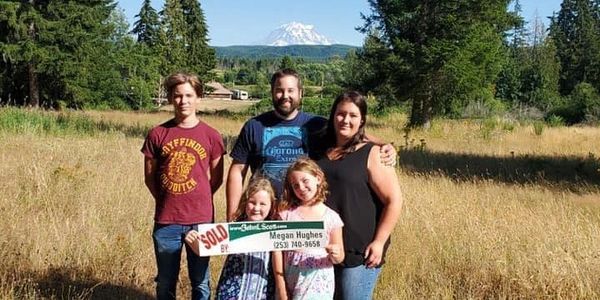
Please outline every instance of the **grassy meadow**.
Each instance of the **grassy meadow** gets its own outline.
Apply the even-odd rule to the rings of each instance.
[[[600,127],[556,127],[498,119],[476,120],[436,120],[428,131],[402,129],[406,116],[393,114],[385,117],[370,117],[367,127],[370,133],[394,144],[400,149],[398,173],[405,200],[401,219],[393,234],[391,247],[376,290],[375,299],[504,299],[522,298],[599,299],[600,292]],[[155,264],[151,238],[153,201],[143,182],[143,157],[139,150],[147,128],[170,118],[170,113],[96,112],[49,113],[0,108],[0,233],[0,299],[145,299],[154,296]],[[221,114],[202,114],[201,118],[220,131],[230,144],[246,117],[226,117]],[[224,220],[225,200],[223,186],[215,196],[218,220]],[[212,286],[216,284],[224,257],[215,257],[211,260]],[[178,298],[189,298],[188,280],[183,263]],[[231,160],[226,157],[226,169]]]

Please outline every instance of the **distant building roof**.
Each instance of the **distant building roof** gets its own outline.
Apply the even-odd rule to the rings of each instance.
[[[213,89],[210,92],[206,91],[205,94],[210,95],[227,95],[231,96],[233,93],[229,90],[225,88],[222,84],[214,81],[212,81],[205,84],[205,85]]]

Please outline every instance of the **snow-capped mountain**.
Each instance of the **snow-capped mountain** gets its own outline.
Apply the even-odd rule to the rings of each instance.
[[[292,22],[287,24],[282,25],[278,28],[270,33],[268,37],[262,42],[260,44],[272,46],[302,45],[330,45],[336,42],[320,34],[315,30],[313,25],[307,25],[297,22]]]

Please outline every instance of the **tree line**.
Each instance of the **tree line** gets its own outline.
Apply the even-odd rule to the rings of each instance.
[[[313,59],[313,57],[294,57],[286,55],[282,57],[264,58],[255,58],[247,57],[241,53],[244,56],[224,57],[217,57],[217,69],[220,72],[215,73],[214,80],[222,83],[229,87],[238,86],[250,86],[249,91],[252,98],[266,98],[270,97],[269,84],[270,77],[276,70],[284,68],[291,68],[296,70],[303,76],[304,90],[304,95],[309,97],[318,96],[334,97],[343,90],[339,85],[343,74],[344,64],[345,59],[338,56],[333,56],[326,59]]]
[[[232,58],[241,57],[253,59],[277,58],[281,59],[282,57],[287,56],[321,62],[326,61],[328,58],[336,56],[342,57],[346,55],[349,50],[354,49],[359,47],[340,44],[335,44],[333,45],[295,45],[279,46],[275,47],[271,46],[254,45],[248,46],[232,46],[214,47],[218,57],[225,58]]]
[[[410,106],[410,125],[427,127],[434,116],[459,116],[475,105],[491,110],[506,108],[534,108],[547,117],[557,118],[567,123],[586,121],[597,122],[600,117],[600,11],[598,0],[563,0],[560,11],[550,17],[550,27],[546,30],[539,19],[534,20],[532,30],[526,30],[519,0],[446,1],[369,0],[373,13],[364,17],[365,23],[361,30],[368,35],[363,47],[354,57],[350,57],[349,80],[343,85],[380,96],[384,106],[406,104]]]
[[[548,19],[548,28],[539,17],[528,23],[524,21],[519,0],[446,1],[370,0],[371,14],[363,15],[364,23],[360,29],[366,36],[362,48],[350,49],[345,57],[335,56],[325,61],[288,57],[256,58],[225,56],[217,58],[214,49],[209,47],[208,32],[203,11],[198,0],[167,0],[159,12],[144,0],[131,31],[122,13],[108,0],[77,1],[29,0],[25,1],[0,1],[0,104],[84,109],[89,108],[138,109],[151,106],[151,98],[160,97],[160,79],[176,69],[198,73],[203,80],[217,80],[229,86],[248,85],[256,98],[269,98],[269,76],[280,67],[295,67],[304,77],[306,86],[318,88],[305,93],[330,97],[345,89],[355,89],[374,96],[379,110],[397,106],[407,107],[411,126],[427,126],[435,116],[466,117],[508,111],[524,114],[537,118],[553,118],[565,123],[594,122],[600,118],[600,0],[563,0],[560,10]]]

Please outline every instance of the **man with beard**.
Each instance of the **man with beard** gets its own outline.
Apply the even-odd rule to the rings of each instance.
[[[309,156],[315,159],[316,153],[320,152],[318,133],[322,133],[327,122],[325,118],[306,113],[299,110],[302,99],[302,82],[298,73],[290,69],[283,69],[274,73],[270,81],[273,107],[274,109],[248,120],[244,125],[230,154],[233,160],[229,169],[226,187],[227,209],[227,220],[232,222],[232,217],[238,206],[243,190],[243,182],[249,166],[254,176],[258,175],[268,178],[273,185],[279,199],[282,192],[282,184],[288,166],[300,156]],[[394,165],[396,154],[392,145],[382,147],[382,159],[386,165]]]

